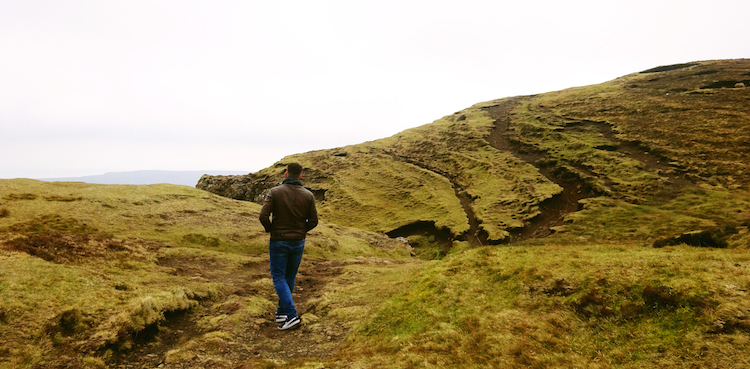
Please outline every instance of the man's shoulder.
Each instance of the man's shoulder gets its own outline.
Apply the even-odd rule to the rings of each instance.
[[[294,184],[287,184],[283,183],[273,187],[268,190],[268,193],[279,191],[298,191],[307,193],[311,195],[313,195],[312,191],[302,185]]]
[[[314,195],[312,191],[307,188],[303,185],[295,184],[282,184],[282,186],[287,186],[287,190],[289,191],[293,191],[305,193],[305,195],[310,196],[308,197],[314,198]]]
[[[279,191],[283,191],[284,184],[279,184],[277,185],[272,187],[268,189],[265,193],[265,197],[269,197],[273,195],[275,193]]]
[[[294,190],[306,193],[312,196],[313,194],[311,190],[302,185],[291,185],[293,186],[289,186],[294,188]]]
[[[281,184],[278,184],[274,186],[269,189],[269,193],[271,191],[276,191],[284,187],[286,185],[279,183]]]

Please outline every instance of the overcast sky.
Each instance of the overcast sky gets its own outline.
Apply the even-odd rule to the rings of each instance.
[[[41,178],[77,176],[136,170],[236,170],[253,172],[270,165],[289,154],[343,146],[385,137],[429,122],[482,101],[599,83],[656,66],[702,60],[750,57],[750,0],[504,1],[314,0],[172,1],[74,1],[0,0],[0,178]]]

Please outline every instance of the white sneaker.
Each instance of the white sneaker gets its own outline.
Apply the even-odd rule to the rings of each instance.
[[[287,315],[283,314],[277,314],[275,319],[276,323],[284,323],[287,319]]]
[[[294,316],[292,317],[288,317],[286,321],[280,325],[278,327],[279,330],[286,330],[295,328],[299,327],[300,322],[301,324],[301,320],[298,316]]]

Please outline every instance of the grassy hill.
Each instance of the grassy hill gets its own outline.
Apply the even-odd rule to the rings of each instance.
[[[36,367],[47,368],[115,367],[121,364],[155,366],[162,362],[190,364],[200,355],[204,367],[220,367],[228,358],[213,359],[230,351],[248,363],[256,359],[256,352],[270,353],[260,361],[293,358],[297,352],[274,353],[272,347],[279,342],[294,340],[294,347],[309,347],[316,343],[311,353],[324,354],[341,341],[348,323],[352,308],[364,303],[345,292],[395,263],[407,263],[411,250],[403,242],[370,232],[324,223],[309,234],[305,260],[301,268],[297,300],[306,307],[307,336],[303,339],[280,335],[268,318],[275,310],[276,299],[268,270],[267,237],[257,219],[260,206],[252,203],[235,201],[185,186],[167,185],[128,186],[75,183],[51,183],[20,179],[0,181],[0,337],[0,368]],[[315,303],[342,317],[315,323]],[[348,271],[349,265],[357,265],[357,274]]]
[[[385,139],[340,148],[304,153],[284,158],[275,165],[248,176],[203,176],[197,187],[232,198],[261,202],[265,190],[274,185],[288,162],[298,161],[307,167],[306,185],[318,195],[321,214],[332,222],[394,235],[423,235],[444,241],[445,249],[465,243],[479,245],[508,243],[550,234],[593,237],[654,243],[657,239],[679,237],[683,232],[710,231],[724,243],[734,243],[723,232],[733,233],[747,223],[747,190],[750,185],[750,88],[750,68],[750,60],[726,60],[675,65],[632,74],[606,83],[531,96],[509,98],[481,103],[428,124]]]
[[[257,368],[441,368],[446,367],[737,368],[750,366],[745,350],[750,341],[750,209],[750,88],[750,60],[727,60],[679,64],[632,74],[598,85],[484,102],[383,140],[289,156],[271,167],[246,176],[205,176],[195,188],[170,185],[127,186],[0,179],[0,364],[0,368]],[[303,180],[315,194],[323,223],[310,234],[295,296],[305,325],[293,332],[278,332],[271,321],[276,301],[268,271],[267,238],[256,218],[264,191],[279,182],[286,162],[297,161],[307,168]]]

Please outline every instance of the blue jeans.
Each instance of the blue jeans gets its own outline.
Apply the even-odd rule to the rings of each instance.
[[[271,240],[269,244],[270,264],[270,270],[274,286],[279,299],[277,314],[283,314],[289,316],[296,316],[297,313],[292,296],[295,284],[297,272],[303,255],[305,240]]]

